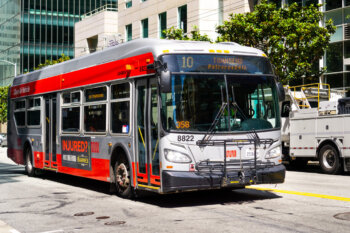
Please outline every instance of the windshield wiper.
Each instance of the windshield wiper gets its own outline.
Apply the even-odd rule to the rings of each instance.
[[[218,123],[220,119],[223,114],[225,109],[227,106],[227,102],[224,101],[223,91],[222,86],[220,86],[221,90],[221,98],[222,102],[219,110],[216,116],[209,129],[206,133],[202,139],[203,140],[197,141],[197,145],[201,146],[206,144],[206,140],[207,142],[211,137],[214,132],[214,130]]]
[[[231,87],[232,97],[232,105],[241,115],[243,119],[244,120],[248,119],[246,115],[244,113],[242,109],[240,108],[235,99],[234,89],[232,85]]]

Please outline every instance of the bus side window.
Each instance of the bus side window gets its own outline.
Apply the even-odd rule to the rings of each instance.
[[[19,100],[14,102],[14,115],[16,123],[16,125],[20,127],[24,127],[25,125],[25,120],[26,110],[25,112],[26,106],[26,100]]]
[[[85,132],[91,133],[95,132],[102,133],[106,132],[106,109],[107,103],[106,105],[107,95],[107,86],[102,86],[100,87],[90,88],[85,90],[84,116],[84,128]]]
[[[27,112],[27,125],[30,126],[39,126],[40,124],[41,117],[40,111],[41,113],[41,99],[39,98],[31,98],[33,99],[29,99],[29,104]]]
[[[75,92],[71,92],[63,93],[62,96],[62,106],[61,110],[62,122],[62,132],[65,133],[76,133],[80,132],[80,113],[81,105],[80,98],[81,94],[79,90]]]
[[[130,128],[129,124],[130,120],[130,84],[128,83],[124,83],[122,84],[111,85],[111,89],[111,132],[114,133],[129,133]]]

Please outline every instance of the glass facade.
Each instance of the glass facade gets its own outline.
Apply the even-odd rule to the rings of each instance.
[[[45,62],[45,60],[55,60],[59,58],[62,53],[72,58],[74,57],[74,24],[83,18],[85,14],[103,7],[105,7],[117,9],[118,4],[118,0],[65,0],[61,1],[51,0],[0,0],[0,85],[7,85],[11,83],[15,73],[14,67],[16,63],[17,74],[31,71],[40,64]]]
[[[20,64],[20,15],[20,0],[0,0],[0,86],[5,86],[11,83],[15,73],[19,74]]]
[[[40,64],[45,62],[45,60],[55,60],[59,58],[62,53],[72,58],[74,57],[74,24],[82,18],[85,14],[107,5],[111,8],[117,8],[117,0],[66,0],[62,1],[50,0],[31,0],[27,1],[22,1],[21,26],[21,72],[26,72],[31,71]]]
[[[330,84],[331,88],[335,88],[349,90],[350,88],[350,0],[323,0],[324,20],[332,19],[334,24],[337,28],[335,33],[331,36],[331,43],[329,47],[326,52],[323,65],[327,68],[327,72],[324,76],[323,82]]]

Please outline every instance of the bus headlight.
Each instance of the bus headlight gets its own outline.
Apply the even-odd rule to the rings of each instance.
[[[266,154],[265,158],[268,159],[276,158],[281,156],[281,149],[279,145],[278,147],[276,147],[272,149]]]
[[[166,149],[164,149],[165,158],[170,162],[177,163],[190,163],[192,162],[191,158],[187,155],[183,153],[177,151]]]

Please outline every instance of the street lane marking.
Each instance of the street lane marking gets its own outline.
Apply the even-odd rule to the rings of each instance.
[[[345,197],[341,197],[328,195],[319,194],[302,192],[285,190],[275,189],[268,188],[254,187],[250,186],[246,186],[246,188],[251,189],[253,189],[261,191],[269,191],[273,192],[290,194],[297,195],[313,197],[328,199],[350,202],[350,198]]]

